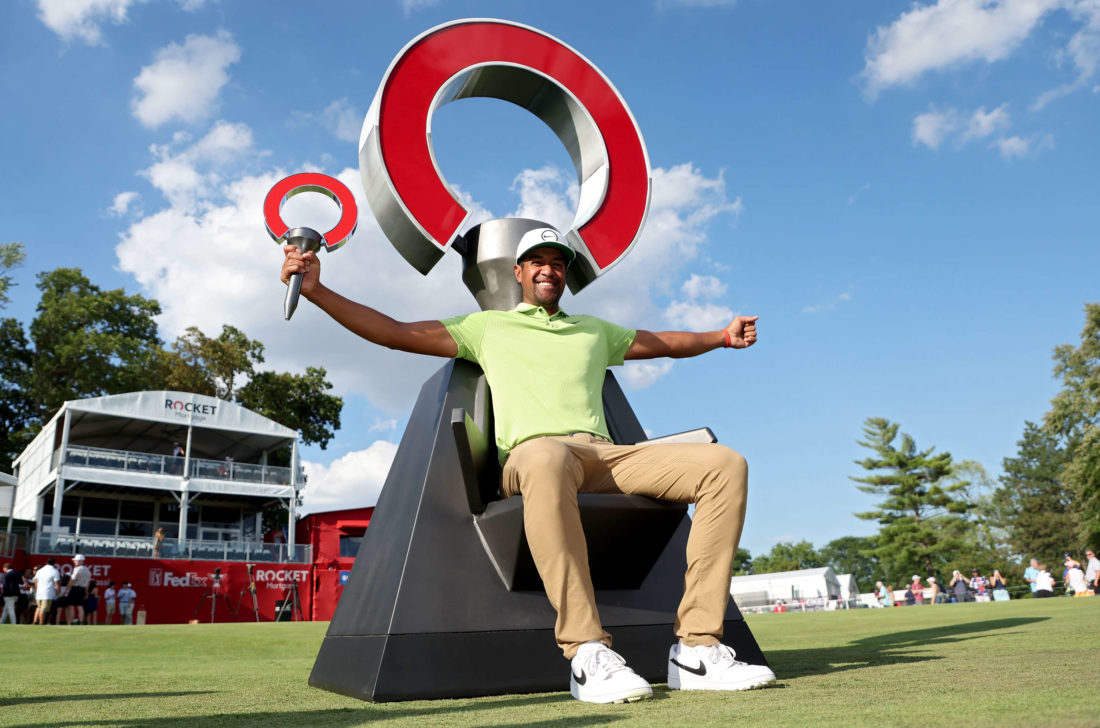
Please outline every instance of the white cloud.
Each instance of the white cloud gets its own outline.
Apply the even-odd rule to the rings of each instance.
[[[861,194],[871,188],[871,183],[866,183],[858,189],[850,195],[849,195],[847,203],[850,207],[856,201]]]
[[[807,306],[802,309],[802,313],[814,314],[835,309],[839,304],[851,301],[853,296],[848,292],[843,292],[825,302],[820,304]]]
[[[959,113],[953,109],[942,111],[934,109],[930,111],[915,117],[913,125],[913,145],[922,144],[933,150],[937,149],[946,138],[960,127]]]
[[[1010,126],[1009,114],[1006,110],[1007,104],[1002,105],[986,114],[984,106],[973,112],[959,143],[964,143],[972,139],[984,138],[997,131]]]
[[[995,140],[991,146],[997,148],[1004,159],[1009,160],[1032,156],[1045,149],[1052,149],[1054,145],[1053,137],[1048,134],[1027,137],[1013,136]]]
[[[102,25],[106,23],[120,25],[128,22],[128,10],[135,5],[149,0],[37,0],[39,11],[38,17],[47,27],[67,42],[78,38],[89,45],[103,45]],[[177,0],[178,5],[185,11],[196,10],[204,4],[205,0]]]
[[[701,303],[678,301],[673,301],[663,314],[665,319],[674,329],[694,331],[711,331],[721,329],[728,325],[734,316],[733,311],[727,307],[711,303]]]
[[[928,71],[941,70],[977,61],[995,62],[1006,58],[1032,31],[1047,14],[1072,0],[939,0],[935,4],[927,5],[916,3],[889,26],[879,26],[868,40],[863,75],[868,92],[872,95],[887,87],[911,83]]]
[[[307,484],[302,490],[302,514],[345,508],[369,507],[375,505],[398,447],[394,443],[379,440],[374,442],[366,449],[349,453],[332,462],[328,467],[320,464],[304,461],[303,465],[307,476]]]
[[[364,113],[357,111],[349,102],[345,96],[329,104],[322,112],[325,128],[338,139],[351,142],[358,142],[364,118]]]
[[[226,68],[240,59],[241,50],[227,31],[221,30],[215,36],[189,35],[182,45],[174,43],[158,51],[153,64],[143,67],[133,84],[141,96],[133,99],[131,106],[134,116],[145,126],[155,128],[174,119],[192,123],[209,117],[215,109],[221,89],[230,80]]]
[[[101,25],[105,22],[121,24],[126,22],[129,8],[134,4],[135,0],[38,0],[39,18],[46,26],[64,40],[69,41],[79,39],[90,45],[99,45],[103,43]]]
[[[951,107],[944,109],[933,108],[929,111],[914,118],[912,136],[914,146],[922,144],[933,150],[938,149],[943,142],[954,137],[956,149],[963,147],[971,140],[985,138],[998,131],[1005,130],[1011,125],[1010,116],[1007,110],[1007,104],[1004,104],[987,113],[984,106],[968,114]]]
[[[438,5],[442,0],[400,0],[401,6],[406,17],[410,15],[413,12]]]
[[[140,198],[140,194],[135,191],[125,191],[118,194],[114,197],[111,207],[108,210],[108,214],[115,217],[120,217],[126,214],[130,209],[132,204]]]
[[[672,370],[673,362],[669,360],[655,360],[651,361],[629,361],[622,368],[622,379],[627,388],[635,390],[648,388],[661,378]]]
[[[692,273],[688,279],[683,283],[681,289],[684,295],[691,300],[695,300],[701,298],[716,298],[725,294],[727,290],[727,286],[715,277],[711,276],[703,276]]]

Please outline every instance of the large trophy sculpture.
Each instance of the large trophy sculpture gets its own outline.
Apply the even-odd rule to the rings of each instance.
[[[381,701],[568,690],[568,670],[554,639],[555,613],[545,595],[524,537],[522,498],[500,498],[490,392],[478,366],[454,359],[443,366],[422,388],[353,568],[310,676],[310,685],[363,699]],[[579,211],[567,238],[578,255],[567,276],[574,294],[611,268],[637,241],[647,213],[651,182],[646,150],[634,118],[609,80],[578,52],[534,28],[499,20],[460,20],[431,29],[404,47],[387,70],[365,120],[358,156],[367,199],[383,231],[404,259],[426,274],[450,246],[464,257],[463,280],[483,309],[511,309],[522,297],[512,272],[517,241],[526,231],[548,225],[529,219],[491,220],[460,234],[469,214],[437,171],[430,138],[431,116],[440,105],[466,97],[491,97],[516,103],[546,122],[568,149],[580,181]],[[579,501],[600,617],[620,652],[641,676],[653,682],[665,681],[667,652],[682,588],[689,523],[686,506],[626,495],[580,494]],[[610,372],[602,389],[609,428],[615,443],[637,444],[647,437]],[[725,639],[747,663],[766,662],[732,600],[725,617]],[[706,429],[675,438],[713,437]]]

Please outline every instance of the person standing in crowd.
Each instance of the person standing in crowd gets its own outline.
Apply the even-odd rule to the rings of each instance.
[[[76,554],[73,558],[74,566],[71,576],[69,595],[69,603],[74,613],[74,622],[79,625],[84,621],[84,603],[87,596],[87,588],[91,581],[91,572],[85,564],[85,558],[83,554]]]
[[[941,602],[942,598],[939,585],[935,577],[928,577],[927,580],[931,592],[929,602],[930,605],[934,605]]]
[[[113,623],[117,605],[117,596],[116,585],[114,581],[110,581],[104,595],[104,600],[106,612],[105,617],[105,624],[109,625]]]
[[[990,580],[990,584],[994,601],[1006,601],[1011,598],[1007,590],[1006,580],[1000,572],[995,569]]]
[[[154,535],[154,543],[153,554],[154,558],[160,558],[163,542],[165,538],[165,532],[162,526],[158,528]]]
[[[98,625],[98,605],[99,601],[98,594],[98,586],[93,579],[89,584],[85,601],[84,606],[85,624]]]
[[[1072,591],[1074,596],[1089,596],[1091,593],[1085,576],[1085,572],[1081,569],[1080,564],[1074,560],[1066,560],[1067,568],[1065,580],[1067,584],[1067,592]]]
[[[23,624],[28,624],[33,623],[37,605],[36,598],[36,587],[32,576],[37,572],[38,568],[36,565],[32,570],[31,574],[24,573],[21,589],[21,605],[19,609],[19,621]]]
[[[72,624],[73,611],[69,596],[71,588],[71,574],[62,574],[59,584],[60,586],[57,599],[54,604],[54,611],[48,618],[51,623],[59,625],[64,621],[67,626]]]
[[[34,581],[36,588],[36,608],[34,623],[38,625],[45,625],[47,616],[54,606],[54,602],[58,599],[60,584],[60,574],[55,566],[56,562],[53,558],[48,558],[45,566],[39,568],[34,575]]]
[[[1053,592],[1055,584],[1055,580],[1044,563],[1039,563],[1037,567],[1038,571],[1035,578],[1035,588],[1034,596],[1037,598],[1049,598],[1054,596]]]
[[[129,581],[124,581],[121,589],[117,592],[118,607],[121,623],[127,625],[133,624],[133,614],[136,597],[136,593],[131,587]]]
[[[924,589],[919,575],[914,574],[909,588],[913,595],[913,605],[924,605]]]
[[[881,580],[876,583],[876,595],[882,607],[890,607],[894,606],[893,595],[891,591]]]
[[[23,576],[22,572],[13,569],[11,563],[4,563],[3,568],[2,586],[3,606],[3,611],[0,615],[0,624],[3,624],[5,619],[9,620],[11,624],[18,624],[17,608]]]
[[[980,574],[979,570],[975,568],[976,569],[972,569],[972,575],[969,583],[970,591],[979,597],[987,596],[987,591],[989,582],[985,577]]]
[[[172,451],[171,472],[178,475],[183,473],[183,462],[185,455],[185,451],[178,441],[173,443]]]
[[[1029,566],[1025,569],[1023,577],[1028,584],[1033,594],[1034,594],[1037,588],[1036,585],[1036,577],[1039,572],[1039,563],[1037,559],[1033,558],[1029,562]]]
[[[1085,578],[1090,588],[1096,593],[1100,594],[1100,562],[1097,558],[1094,550],[1090,548],[1086,550],[1086,556],[1088,560],[1085,569]]]
[[[966,580],[959,570],[954,570],[949,585],[953,592],[956,603],[963,603],[971,600]]]

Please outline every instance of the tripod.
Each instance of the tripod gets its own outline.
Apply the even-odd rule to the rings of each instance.
[[[254,572],[254,564],[248,564],[247,569],[249,577],[249,584],[242,588],[239,597],[237,610],[236,614],[239,615],[240,607],[243,602],[244,596],[246,592],[251,593],[252,605],[256,622],[260,622],[260,617],[258,608]]]
[[[210,622],[214,624],[216,607],[218,599],[224,600],[226,607],[232,615],[236,618],[236,614],[227,596],[220,592],[220,585],[216,579],[215,583],[204,593],[196,607],[193,617],[193,620],[197,621],[199,613],[207,599],[211,599],[210,616]]]
[[[283,600],[278,612],[275,617],[276,622],[280,621],[285,610],[289,607],[292,621],[297,615],[297,621],[304,621],[301,608],[301,601],[297,586],[297,582],[291,582],[290,587]]]

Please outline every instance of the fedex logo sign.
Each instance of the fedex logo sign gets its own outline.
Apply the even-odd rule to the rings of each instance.
[[[207,587],[209,584],[209,578],[205,576],[201,576],[194,572],[189,572],[179,575],[173,572],[158,568],[153,568],[149,570],[149,586],[154,587]]]

